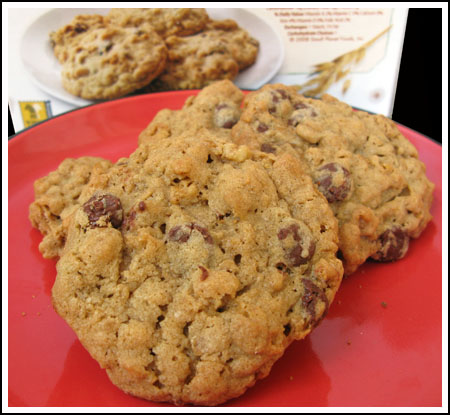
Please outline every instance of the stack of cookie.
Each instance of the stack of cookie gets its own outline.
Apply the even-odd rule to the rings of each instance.
[[[215,81],[225,79],[233,80],[239,72],[256,62],[260,42],[253,38],[233,20],[229,19],[218,21],[210,19],[205,9],[133,9],[121,8],[111,10],[106,16],[96,15],[78,15],[68,24],[49,35],[55,56],[62,65],[61,75],[63,87],[72,94],[90,100],[101,100],[117,98],[142,89],[141,92],[186,89],[199,89]]]
[[[301,97],[292,86],[268,85],[246,96],[229,81],[219,81],[189,98],[181,110],[162,109],[140,135],[137,151],[113,164],[98,158],[68,159],[55,171],[35,183],[36,199],[30,207],[30,220],[45,236],[40,248],[45,257],[60,256],[52,297],[55,310],[67,321],[91,355],[105,368],[112,382],[127,393],[151,400],[184,404],[215,405],[240,395],[268,372],[292,341],[306,337],[326,314],[345,273],[350,274],[369,258],[381,261],[399,260],[407,253],[409,239],[418,237],[429,221],[433,186],[426,178],[424,165],[417,158],[417,151],[387,118],[354,110],[330,96],[317,100]]]

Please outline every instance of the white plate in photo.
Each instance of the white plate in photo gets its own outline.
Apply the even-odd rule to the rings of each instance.
[[[95,102],[72,95],[63,88],[61,80],[61,66],[54,55],[50,42],[49,33],[67,24],[76,16],[82,14],[99,14],[104,15],[108,13],[109,8],[59,8],[50,11],[42,15],[29,26],[23,35],[20,46],[20,55],[23,63],[33,82],[41,89],[47,93],[65,102],[78,106],[84,106]],[[280,36],[270,25],[254,14],[244,9],[232,8],[208,8],[207,11],[210,17],[216,20],[227,19],[233,19],[253,37],[259,41],[260,48],[256,62],[251,66],[239,73],[234,82],[239,88],[252,90],[260,88],[277,74],[284,60],[284,46]]]

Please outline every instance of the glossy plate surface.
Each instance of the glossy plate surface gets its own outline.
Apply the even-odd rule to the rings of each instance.
[[[291,345],[266,379],[260,381],[242,396],[227,403],[228,406],[364,406],[441,406],[442,382],[442,148],[433,141],[403,126],[399,126],[402,132],[418,149],[421,160],[425,162],[428,176],[436,185],[432,209],[433,219],[419,239],[412,241],[407,257],[398,262],[386,264],[367,263],[357,272],[344,280],[328,315],[310,336]],[[106,374],[81,345],[72,330],[52,309],[50,295],[55,278],[55,260],[44,260],[37,249],[42,237],[38,231],[32,228],[28,219],[28,206],[33,200],[33,182],[56,168],[66,157],[99,156],[115,161],[120,157],[127,156],[136,148],[138,135],[161,108],[179,109],[193,90],[132,97],[79,109],[34,126],[11,139],[9,143],[8,336],[9,406],[164,406],[126,395],[111,383]]]

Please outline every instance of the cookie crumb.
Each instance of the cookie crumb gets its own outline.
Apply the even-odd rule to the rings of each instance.
[[[291,381],[294,379],[293,376],[290,376],[289,379]]]
[[[387,303],[383,301],[382,300],[381,305],[383,308],[387,308]]]
[[[37,297],[34,295],[31,296],[33,300],[34,299]]]
[[[41,313],[39,312],[36,313],[37,316],[41,316]]]
[[[347,345],[351,345],[351,340],[347,340]]]
[[[23,317],[27,315],[26,312],[22,312],[21,314]]]

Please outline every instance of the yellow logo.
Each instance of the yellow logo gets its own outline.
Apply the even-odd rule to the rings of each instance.
[[[25,128],[30,126],[36,123],[47,119],[52,116],[51,112],[50,103],[49,101],[28,101],[26,102],[19,102],[21,112]]]

